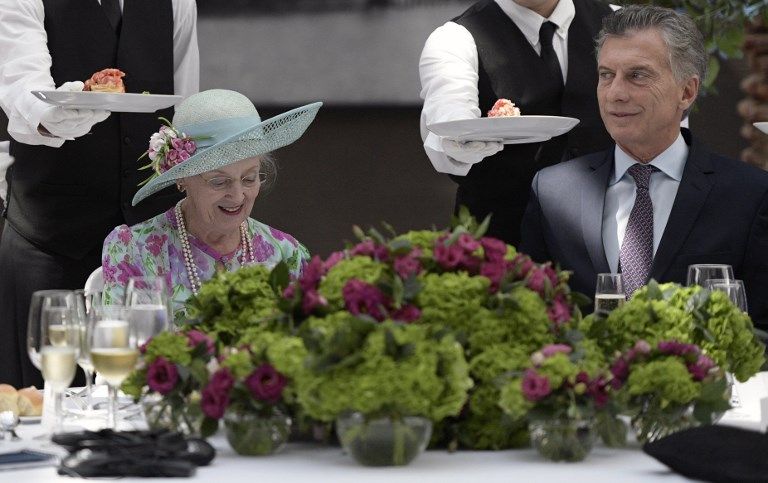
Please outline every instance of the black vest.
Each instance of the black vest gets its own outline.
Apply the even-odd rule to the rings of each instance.
[[[495,236],[515,245],[519,243],[521,221],[528,200],[531,182],[536,171],[561,161],[607,148],[612,142],[601,121],[596,95],[597,75],[594,40],[599,32],[603,16],[612,11],[607,5],[595,0],[574,0],[575,15],[568,32],[568,71],[564,90],[560,93],[558,86],[551,78],[545,64],[516,25],[493,0],[481,0],[452,21],[465,27],[473,37],[477,48],[479,63],[479,108],[484,117],[498,98],[508,98],[519,107],[523,115],[554,115],[578,118],[581,122],[567,134],[543,143],[505,145],[504,150],[473,166],[467,176],[451,176],[458,184],[457,207],[464,203],[479,220],[493,212],[488,235]]]
[[[133,207],[131,201],[139,183],[148,176],[147,171],[138,171],[138,167],[147,163],[136,161],[147,148],[149,138],[160,126],[159,116],[172,119],[172,109],[146,114],[112,113],[107,120],[93,126],[91,133],[56,148],[28,145],[12,141],[10,151],[16,161],[9,170],[8,221],[20,234],[43,250],[78,259],[99,248],[111,229],[122,223],[133,224],[153,216],[172,206],[179,196],[170,189]],[[124,81],[128,93],[174,94],[173,15],[171,0],[130,0],[125,2],[119,35],[114,32],[97,0],[43,0],[48,47],[52,60],[51,74],[57,86],[67,81],[87,79],[95,72],[112,66],[126,72]]]

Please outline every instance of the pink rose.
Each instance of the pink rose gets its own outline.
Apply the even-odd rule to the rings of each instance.
[[[571,314],[569,305],[561,294],[558,294],[555,298],[552,305],[547,309],[547,313],[550,320],[556,324],[559,325],[564,323],[571,319]]]
[[[480,275],[487,277],[491,282],[490,291],[494,293],[498,291],[499,285],[502,280],[507,273],[505,264],[497,262],[486,262],[481,265],[480,271]]]
[[[500,262],[503,260],[506,255],[507,249],[506,243],[499,239],[488,237],[484,237],[479,240],[484,250],[485,259],[489,261]]]
[[[160,356],[153,361],[149,366],[147,372],[147,376],[148,386],[153,390],[163,395],[167,394],[173,390],[179,378],[177,369],[175,364]]]
[[[391,314],[391,318],[396,321],[400,321],[406,323],[410,323],[419,319],[421,315],[420,309],[414,305],[408,304],[395,311]]]
[[[459,235],[459,236],[455,244],[465,251],[471,253],[475,251],[482,245],[469,234],[467,233],[463,233]]]
[[[350,279],[344,286],[342,290],[343,298],[345,302],[345,308],[354,315],[367,314],[379,321],[383,321],[386,317],[386,308],[389,304],[389,301],[384,293],[376,287],[360,280],[354,279]]]
[[[327,305],[327,301],[324,297],[320,295],[316,289],[311,289],[305,291],[303,295],[302,304],[302,309],[305,315],[309,315],[315,308],[319,306],[323,306]]]
[[[179,138],[175,138],[171,140],[171,147],[175,150],[182,150],[184,147],[184,141]]]
[[[286,378],[276,370],[273,366],[265,363],[254,370],[246,379],[244,383],[251,393],[254,399],[273,404],[279,401],[282,395],[283,390],[287,382]]]
[[[704,354],[700,355],[695,363],[689,364],[687,366],[689,372],[696,381],[700,381],[704,379],[716,365],[714,361]]]
[[[522,254],[517,254],[513,260],[513,264],[519,271],[520,277],[525,278],[531,270],[535,267],[535,263],[527,256]]]
[[[206,349],[206,353],[209,355],[213,355],[215,352],[215,344],[213,340],[203,332],[194,329],[186,332],[186,334],[188,341],[188,345],[193,348],[197,348],[198,346],[203,345]]]
[[[398,257],[394,260],[393,265],[394,270],[401,278],[405,279],[418,274],[421,270],[421,265],[419,260],[409,255],[406,256]]]
[[[445,269],[449,269],[449,270],[457,268],[461,263],[464,257],[464,251],[455,244],[448,246],[445,245],[444,241],[439,239],[436,243],[434,251],[434,259]]]
[[[189,155],[194,154],[197,148],[194,140],[187,138],[184,142],[184,149]]]
[[[204,414],[209,417],[214,419],[218,419],[222,418],[229,403],[229,397],[228,390],[224,391],[209,384],[201,391],[201,408]]]
[[[326,272],[336,265],[340,261],[344,259],[345,255],[343,251],[337,251],[332,253],[323,263],[323,267]]]
[[[322,259],[317,255],[312,258],[303,271],[299,279],[300,288],[306,292],[317,288],[322,278],[327,272],[324,266]]]
[[[177,150],[179,162],[183,162],[189,159],[190,155],[186,150],[180,149],[178,150]]]
[[[545,358],[551,357],[559,353],[570,354],[572,351],[572,347],[568,345],[564,344],[549,344],[541,349],[541,352]]]
[[[170,149],[166,155],[166,159],[172,167],[175,163],[175,162],[178,158],[178,152],[174,149],[171,150]]]
[[[549,395],[551,391],[548,378],[541,376],[535,371],[531,369],[526,370],[526,371],[522,381],[522,391],[525,398],[532,402],[538,401]]]
[[[290,300],[292,300],[295,294],[295,284],[291,283],[284,289],[283,294],[283,298]]]

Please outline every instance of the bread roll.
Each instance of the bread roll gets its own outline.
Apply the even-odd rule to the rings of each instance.
[[[43,408],[43,395],[38,389],[33,386],[18,390],[18,400],[19,416],[41,416]]]
[[[19,415],[18,400],[18,394],[16,390],[13,386],[6,384],[0,384],[0,411],[5,411],[9,410],[14,412],[15,414]]]

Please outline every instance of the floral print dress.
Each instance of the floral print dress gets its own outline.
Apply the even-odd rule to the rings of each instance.
[[[184,318],[184,303],[192,294],[190,283],[184,260],[174,209],[172,208],[158,216],[130,227],[123,225],[116,227],[105,239],[102,256],[102,265],[105,284],[103,298],[105,304],[122,303],[129,278],[133,276],[164,276],[167,286],[172,288],[172,304],[176,321]],[[271,268],[281,261],[286,262],[292,276],[298,277],[306,264],[309,256],[306,248],[290,235],[277,230],[248,217],[248,232],[254,252],[255,263]],[[240,261],[243,257],[243,247],[239,246],[234,252],[227,254],[219,253],[192,235],[188,234],[190,248],[200,279],[203,283],[212,278],[217,270],[235,271],[242,266]]]

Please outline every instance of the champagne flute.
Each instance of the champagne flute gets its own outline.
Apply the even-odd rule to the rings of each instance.
[[[705,282],[705,288],[711,290],[718,290],[726,293],[731,301],[744,312],[748,312],[747,298],[744,284],[742,280],[734,279],[710,279]]]
[[[92,381],[94,374],[94,369],[90,357],[90,345],[89,334],[92,329],[95,318],[95,312],[99,306],[98,298],[100,297],[100,293],[86,293],[84,290],[80,289],[74,291],[78,316],[79,336],[80,350],[77,362],[83,371],[85,376],[86,383],[85,392],[85,411],[91,411],[94,409],[93,404],[93,396]],[[71,396],[79,397],[82,392],[76,395],[72,394]]]
[[[117,423],[117,406],[118,388],[135,367],[139,355],[130,308],[119,306],[104,306],[89,335],[91,360],[95,369],[107,383],[109,390],[109,398],[107,418],[107,428],[116,429]]]
[[[704,287],[706,281],[712,279],[732,280],[735,278],[732,266],[725,264],[693,264],[688,267],[687,280],[687,286],[698,285]]]
[[[619,273],[598,273],[595,295],[595,314],[606,315],[615,309],[623,305],[626,299],[624,291],[622,275]]]
[[[149,277],[131,277],[128,282],[126,290],[125,306],[131,308],[131,315],[138,345],[143,345],[152,337],[170,328],[171,313],[168,294],[165,281],[162,277]]]

